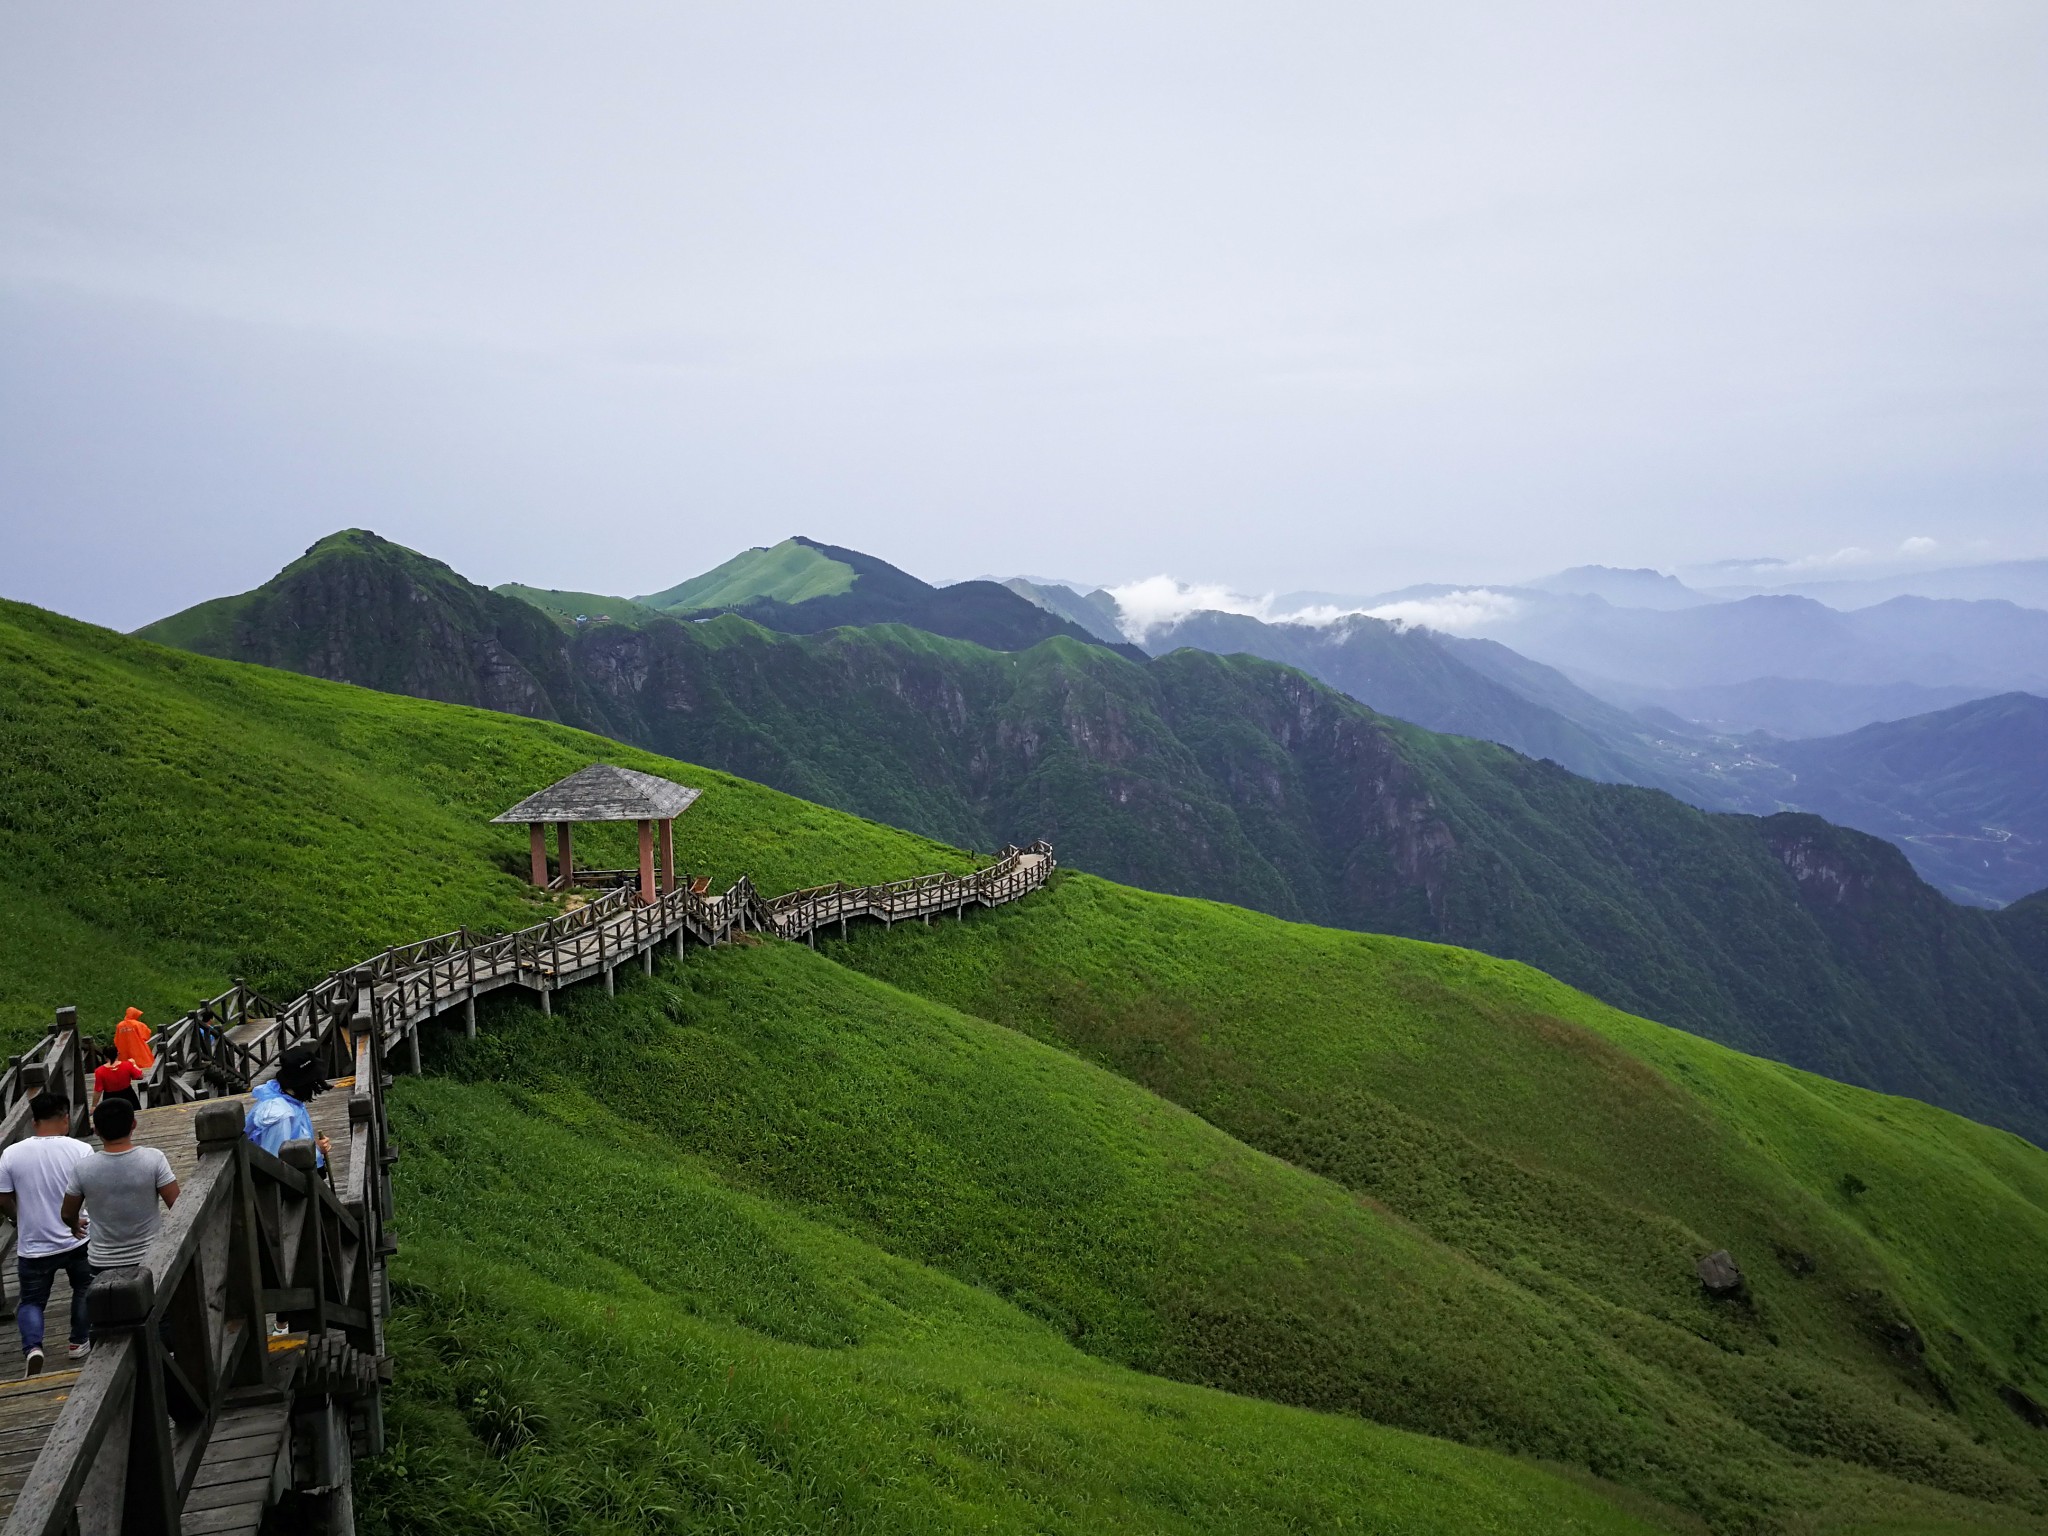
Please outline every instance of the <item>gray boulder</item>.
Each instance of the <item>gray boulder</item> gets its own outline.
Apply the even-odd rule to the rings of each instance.
[[[1731,1295],[1740,1291],[1745,1283],[1743,1273],[1727,1250],[1717,1250],[1697,1260],[1696,1271],[1702,1284],[1709,1293],[1716,1295]]]

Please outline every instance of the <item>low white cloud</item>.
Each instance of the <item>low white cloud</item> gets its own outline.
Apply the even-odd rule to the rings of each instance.
[[[1107,589],[1120,607],[1119,624],[1128,637],[1139,642],[1152,630],[1201,611],[1216,611],[1268,619],[1272,608],[1272,596],[1253,596],[1235,592],[1221,585],[1184,583],[1168,575],[1157,575]]]
[[[1472,633],[1511,619],[1520,612],[1521,603],[1510,594],[1486,588],[1463,589],[1433,597],[1403,600],[1370,607],[1322,605],[1280,611],[1273,594],[1245,594],[1217,584],[1186,583],[1162,574],[1107,589],[1120,606],[1119,626],[1133,642],[1143,642],[1151,632],[1202,611],[1245,615],[1265,622],[1327,627],[1360,615],[1406,627],[1424,627],[1450,633]]]
[[[1521,603],[1511,594],[1475,587],[1433,597],[1398,601],[1363,610],[1369,616],[1402,626],[1426,628],[1454,634],[1467,634],[1493,627],[1517,616]]]
[[[1791,558],[1730,559],[1717,562],[1696,574],[1712,582],[1749,581],[1767,584],[1783,584],[1795,578],[1855,574],[1868,577],[1897,571],[1906,566],[1956,562],[1960,558],[1987,558],[1992,550],[1986,541],[1950,546],[1928,536],[1909,536],[1894,546],[1875,548],[1853,545]]]
[[[1894,550],[1875,550],[1861,546],[1846,546],[1830,552],[1810,555],[1786,562],[1775,563],[1772,568],[1781,572],[1810,572],[1874,566],[1889,566],[1901,561],[1922,561],[1935,557],[1941,548],[1937,540],[1922,535],[1905,538]]]

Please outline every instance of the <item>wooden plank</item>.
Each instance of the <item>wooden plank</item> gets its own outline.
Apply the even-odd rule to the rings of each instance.
[[[0,1409],[0,1431],[34,1427],[46,1428],[57,1419],[70,1396],[71,1383],[67,1382],[62,1388],[15,1400]]]
[[[32,1445],[39,1446],[47,1436],[48,1423],[30,1422],[0,1432],[0,1450],[11,1455],[15,1450]]]
[[[217,1457],[225,1461],[235,1461],[262,1456],[267,1448],[273,1456],[281,1437],[281,1428],[273,1427],[258,1433],[237,1434],[224,1439],[219,1428],[207,1444],[204,1465],[210,1465]]]
[[[0,1408],[19,1399],[68,1386],[80,1374],[76,1367],[57,1370],[47,1369],[38,1376],[0,1385]]]
[[[273,1432],[289,1419],[289,1402],[279,1401],[251,1406],[236,1406],[225,1409],[216,1422],[215,1440],[255,1436]]]
[[[204,1488],[196,1488],[187,1499],[185,1509],[188,1514],[253,1502],[259,1506],[269,1498],[270,1476],[267,1468],[261,1476]]]
[[[23,1444],[17,1449],[0,1453],[0,1476],[18,1472],[23,1478],[40,1453],[41,1444],[40,1440],[33,1444]]]
[[[252,1447],[275,1442],[283,1433],[288,1425],[288,1404],[280,1404],[276,1415],[259,1420],[247,1420],[224,1415],[217,1423],[206,1452],[209,1459],[217,1455],[232,1459],[258,1454]]]
[[[251,1455],[215,1461],[213,1445],[209,1444],[206,1456],[193,1485],[195,1489],[248,1481],[259,1477],[267,1480],[275,1466],[280,1445],[273,1441],[266,1449],[258,1449]],[[263,1442],[247,1442],[261,1447]]]
[[[246,1503],[196,1511],[188,1509],[180,1519],[180,1536],[253,1536],[260,1528],[266,1505],[259,1500]]]

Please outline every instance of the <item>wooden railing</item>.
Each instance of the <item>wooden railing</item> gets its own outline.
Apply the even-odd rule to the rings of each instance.
[[[288,1397],[303,1455],[296,1486],[347,1492],[348,1466],[382,1447],[384,1264],[392,1199],[383,1090],[387,1053],[402,1047],[417,1072],[421,1025],[459,1005],[474,1031],[476,997],[508,985],[534,989],[545,1008],[553,991],[641,959],[649,968],[659,945],[721,944],[753,932],[810,942],[858,917],[892,923],[1009,902],[1044,884],[1056,867],[1050,844],[1006,848],[988,868],[865,886],[826,885],[766,899],[745,876],[717,897],[697,894],[687,878],[649,904],[631,886],[611,885],[577,908],[510,935],[474,936],[463,928],[396,947],[332,974],[281,1006],[237,981],[160,1032],[156,1066],[142,1084],[151,1104],[221,1098],[271,1077],[285,1048],[311,1044],[336,1078],[352,1073],[345,1189],[335,1190],[317,1169],[311,1142],[290,1143],[274,1158],[245,1139],[241,1102],[205,1104],[196,1112],[197,1166],[140,1268],[104,1275],[89,1293],[97,1346],[73,1387],[0,1536],[57,1536],[174,1531],[222,1412],[257,1399]],[[63,1086],[82,1117],[87,1077],[75,1010],[63,1010],[44,1038],[0,1073],[0,1147],[29,1133],[28,1100],[47,1083]],[[270,1348],[267,1318],[280,1318],[305,1344],[279,1358]]]
[[[0,1075],[0,1149],[30,1133],[29,1100],[48,1086],[64,1093],[74,1106],[74,1130],[81,1124],[89,1074],[75,1007],[60,1009],[42,1039],[26,1051],[10,1058],[5,1073]]]
[[[9,1515],[5,1536],[94,1536],[98,1533],[175,1532],[218,1426],[228,1412],[270,1409],[277,1425],[265,1454],[280,1458],[286,1432],[298,1438],[291,1456],[308,1530],[344,1528],[330,1505],[347,1512],[352,1461],[383,1449],[380,1387],[388,1374],[382,1318],[390,1193],[382,1092],[383,1055],[365,997],[365,1008],[340,1044],[353,1059],[346,1188],[337,1190],[318,1166],[312,1141],[288,1142],[276,1158],[246,1139],[241,1101],[204,1104],[194,1117],[197,1159],[140,1266],[103,1273],[88,1294],[95,1348],[73,1384]],[[287,1349],[272,1349],[271,1318],[288,1330]]]

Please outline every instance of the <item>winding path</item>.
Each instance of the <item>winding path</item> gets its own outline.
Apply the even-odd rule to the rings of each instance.
[[[637,962],[651,972],[657,952],[763,933],[808,943],[855,920],[922,921],[1008,903],[1042,886],[1057,867],[1050,845],[1006,848],[989,869],[859,887],[836,884],[764,899],[746,877],[716,898],[687,881],[650,904],[639,901],[631,871],[582,876],[599,894],[570,912],[515,934],[477,938],[464,929],[398,947],[331,975],[288,1004],[277,1005],[239,983],[162,1031],[135,1139],[167,1153],[183,1190],[141,1267],[102,1275],[90,1294],[96,1347],[83,1365],[0,1386],[0,1536],[253,1533],[283,1500],[295,1532],[352,1533],[351,1465],[383,1449],[381,1389],[392,1371],[384,1340],[392,1194],[384,1089],[393,1052],[417,1072],[422,1028],[458,1008],[473,1035],[476,998],[506,987],[528,987],[546,1010],[560,988],[599,979],[611,990],[619,966]],[[328,1167],[317,1167],[312,1142],[290,1143],[274,1158],[242,1134],[248,1091],[274,1074],[282,1050],[307,1043],[322,1052],[335,1090],[313,1101],[316,1127],[333,1146]],[[88,1076],[74,1009],[61,1010],[45,1038],[0,1075],[0,1148],[30,1133],[28,1102],[46,1084],[67,1090],[82,1135]],[[61,1280],[50,1304],[51,1336],[61,1343],[69,1298]],[[12,1276],[13,1229],[0,1225],[0,1270]],[[11,1328],[0,1366],[21,1364]]]

